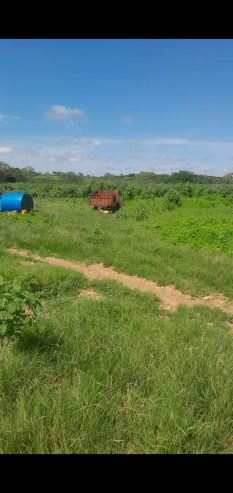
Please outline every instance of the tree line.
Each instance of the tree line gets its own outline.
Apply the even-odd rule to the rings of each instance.
[[[221,183],[233,183],[233,172],[221,177],[198,174],[185,170],[181,170],[170,174],[158,174],[151,172],[142,171],[138,173],[123,174],[117,175],[109,173],[105,173],[105,175],[97,178],[112,184],[118,180],[125,181],[143,185],[150,184],[165,183],[163,184],[174,183],[212,184]],[[13,167],[6,163],[0,161],[0,183],[8,183],[32,181],[55,181],[73,183],[84,182],[96,177],[93,176],[81,174],[83,173],[53,171],[44,173],[35,171],[33,167],[29,166],[22,168]]]

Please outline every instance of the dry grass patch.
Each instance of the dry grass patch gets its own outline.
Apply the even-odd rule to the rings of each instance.
[[[87,298],[96,299],[103,299],[103,296],[99,293],[96,292],[96,291],[89,289],[84,289],[81,291],[79,296]]]

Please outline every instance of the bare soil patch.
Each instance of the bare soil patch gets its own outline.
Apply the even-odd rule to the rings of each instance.
[[[225,441],[225,444],[227,447],[228,448],[232,450],[233,450],[233,436],[228,437]]]
[[[89,289],[85,289],[81,291],[79,296],[82,297],[94,299],[103,299],[103,296],[99,293],[98,293],[93,290]]]
[[[34,318],[34,314],[33,312],[28,305],[26,305],[24,310],[24,314],[28,317],[32,319]]]
[[[200,305],[212,308],[217,308],[229,314],[233,314],[233,303],[221,293],[214,293],[208,296],[202,297],[192,297],[188,294],[185,294],[176,289],[174,285],[160,286],[155,282],[136,276],[132,276],[115,271],[112,267],[105,267],[102,263],[98,263],[88,266],[83,263],[74,262],[54,257],[42,257],[25,250],[19,250],[15,248],[11,248],[6,251],[24,257],[28,257],[34,260],[69,269],[83,273],[87,278],[100,280],[105,279],[111,279],[120,282],[130,289],[136,289],[142,292],[149,292],[155,294],[160,300],[162,308],[173,311],[181,304],[192,306]]]

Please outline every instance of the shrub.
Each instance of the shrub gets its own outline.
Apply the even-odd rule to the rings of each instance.
[[[194,189],[192,185],[189,183],[182,183],[179,188],[178,186],[177,189],[178,193],[182,193],[180,194],[187,197],[193,197],[194,193]]]
[[[21,284],[16,281],[5,281],[1,275],[0,278],[0,340],[7,337],[21,335],[25,327],[34,323],[40,312],[41,305],[37,297],[33,294],[22,288]]]
[[[128,199],[129,200],[133,198],[134,196],[133,192],[130,190],[122,190],[122,193],[121,194],[124,199]]]
[[[164,208],[169,210],[182,205],[182,199],[180,195],[177,191],[171,189],[171,190],[168,191],[164,197],[163,202],[163,204]]]

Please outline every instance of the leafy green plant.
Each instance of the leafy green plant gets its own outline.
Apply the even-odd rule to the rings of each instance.
[[[168,191],[164,197],[163,202],[163,207],[166,209],[170,210],[178,206],[181,206],[182,204],[182,199],[179,193],[175,190],[172,190],[172,189]]]
[[[21,284],[16,281],[5,281],[1,275],[0,278],[0,340],[7,337],[16,336],[21,335],[25,327],[34,323],[40,313],[41,305],[38,299],[34,294],[29,292],[22,287]]]

